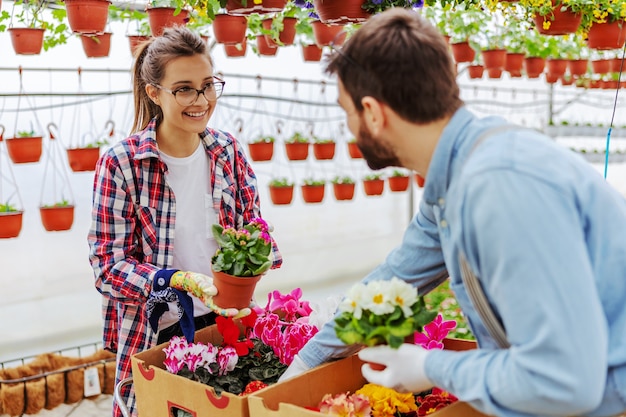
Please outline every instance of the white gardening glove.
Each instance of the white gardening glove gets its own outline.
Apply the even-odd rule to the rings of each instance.
[[[426,376],[424,367],[426,358],[429,351],[418,345],[410,344],[402,344],[397,350],[385,345],[370,347],[362,349],[358,354],[359,358],[366,362],[377,363],[386,366],[385,370],[377,371],[373,370],[367,363],[362,366],[362,376],[371,383],[391,388],[399,392],[411,392],[415,393],[424,391],[433,387],[434,385]]]
[[[296,354],[293,359],[292,363],[288,367],[284,373],[279,377],[278,382],[284,381],[285,380],[299,375],[310,369],[310,367]]]

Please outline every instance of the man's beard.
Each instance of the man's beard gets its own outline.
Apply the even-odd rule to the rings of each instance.
[[[390,166],[399,167],[401,166],[400,161],[392,149],[382,144],[380,140],[374,139],[371,133],[367,128],[363,120],[361,120],[359,131],[359,138],[357,144],[361,152],[369,167],[373,170],[379,170]]]

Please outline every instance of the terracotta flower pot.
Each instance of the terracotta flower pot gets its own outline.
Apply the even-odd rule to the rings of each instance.
[[[216,42],[218,43],[235,45],[244,43],[247,27],[247,20],[245,16],[237,16],[226,14],[217,14],[212,25]]]
[[[497,79],[501,78],[503,70],[503,68],[487,68],[488,78],[493,79]]]
[[[64,0],[69,25],[72,31],[76,33],[80,33],[91,34],[104,32],[108,17],[108,10],[111,3],[109,0]]]
[[[476,52],[470,45],[469,42],[459,42],[450,44],[450,46],[454,59],[457,63],[467,62],[471,62],[474,60]]]
[[[556,74],[548,72],[545,74],[546,82],[550,84],[554,84],[559,81],[559,80],[561,76],[560,74]]]
[[[335,45],[339,46],[343,43],[344,37],[342,36],[337,36],[343,29],[343,25],[330,25],[322,22],[318,20],[314,20],[311,24],[315,41],[319,47],[330,45],[333,41]]]
[[[129,41],[129,45],[131,53],[134,56],[140,44],[150,39],[150,37],[149,36],[139,35],[127,35]]]
[[[322,56],[323,50],[322,48],[315,44],[309,45],[302,45],[301,49],[302,51],[303,60],[306,62],[319,62]]]
[[[483,59],[484,69],[497,68],[504,68],[506,63],[506,49],[493,49],[491,50],[483,50],[481,53]]]
[[[384,183],[385,183],[383,179],[374,179],[370,180],[363,180],[364,191],[366,195],[370,196],[381,195],[384,189]]]
[[[471,65],[467,67],[468,71],[468,75],[470,79],[478,79],[482,78],[484,71],[484,67],[481,65]]]
[[[578,59],[576,60],[569,60],[568,62],[568,66],[570,74],[574,76],[579,76],[583,75],[587,73],[588,65],[588,59]]]
[[[363,156],[361,152],[356,143],[357,142],[349,142],[348,145],[348,151],[351,158],[356,159],[363,158]]]
[[[163,31],[166,27],[185,26],[189,15],[189,10],[181,9],[179,13],[175,15],[176,9],[175,7],[148,7],[147,11],[150,28],[153,36],[158,36],[162,35]]]
[[[317,160],[332,160],[335,154],[336,142],[330,143],[313,143],[313,151],[314,155]]]
[[[366,2],[363,0],[314,0],[314,7],[322,22],[336,24],[356,23],[363,22],[369,18],[371,14],[362,9],[362,5]]]
[[[247,50],[247,43],[245,40],[243,43],[237,44],[223,44],[226,56],[234,58],[239,57],[245,57]]]
[[[6,143],[8,154],[13,163],[18,164],[24,163],[39,162],[42,152],[42,136],[37,136],[35,137],[21,137],[7,138]]]
[[[23,55],[35,55],[40,54],[43,46],[43,39],[45,30],[40,28],[9,28],[8,31],[9,31],[13,48],[16,54]]]
[[[558,7],[554,7],[551,13],[545,16],[535,15],[533,18],[537,31],[542,34],[547,35],[563,35],[573,33],[575,33],[580,25],[582,18],[582,14],[573,12],[566,8]]]
[[[91,58],[104,57],[108,57],[110,52],[111,41],[111,37],[112,33],[107,32],[100,34],[81,34],[80,36],[83,48],[84,51],[87,57]]]
[[[294,186],[287,186],[283,187],[273,186],[269,185],[270,197],[273,204],[278,205],[287,205],[291,203],[293,199],[293,194]]]
[[[599,59],[591,61],[592,71],[596,74],[606,74],[610,72],[610,61],[607,59]]]
[[[626,24],[623,19],[615,22],[593,23],[588,32],[587,44],[589,48],[602,50],[611,49],[618,49],[623,47],[626,40]]]
[[[40,214],[42,223],[46,231],[60,231],[69,230],[72,226],[74,219],[74,206],[65,206],[61,207],[40,207]]]
[[[259,5],[258,3],[252,0],[247,0],[245,7],[242,1],[238,0],[229,0],[226,6],[227,13],[234,15],[248,15],[254,13],[262,14],[279,12],[283,10],[289,0],[262,0]]]
[[[341,201],[352,200],[354,196],[355,190],[355,183],[333,183],[333,190],[336,200]]]
[[[294,161],[305,160],[308,158],[309,148],[309,143],[299,143],[285,143],[285,147],[286,153],[288,159]]]
[[[256,37],[257,48],[259,55],[266,56],[275,56],[277,53],[279,48],[276,44],[272,45],[269,45],[264,35],[261,35]]]
[[[272,159],[274,150],[274,142],[257,142],[255,143],[249,143],[248,145],[250,158],[254,161],[268,161]]]
[[[568,66],[568,61],[565,59],[559,59],[551,58],[546,61],[546,66],[547,72],[553,74],[557,74],[560,78],[560,76],[564,75],[567,70]]]
[[[67,149],[68,162],[72,171],[75,172],[94,171],[100,155],[99,148],[97,147],[93,147],[89,148],[79,148]]]
[[[517,73],[518,71],[520,74],[523,67],[523,65],[525,55],[524,53],[507,53],[506,56],[504,70],[510,73]]]
[[[423,188],[425,183],[425,178],[422,176],[418,174],[415,174],[415,180],[418,187]]]
[[[540,74],[542,74],[544,70],[545,66],[545,59],[538,57],[526,57],[524,60],[524,67],[528,78],[538,78]]]
[[[0,239],[13,238],[18,237],[22,227],[23,215],[23,211],[16,212],[0,212]]]
[[[283,30],[279,34],[279,39],[278,39],[283,46],[288,46],[293,44],[295,39],[296,33],[296,29],[297,19],[294,17],[285,17],[283,20]],[[272,25],[273,19],[267,18],[262,21],[262,25],[265,30],[270,30]],[[275,44],[277,43],[270,36],[264,35],[268,44],[274,43]]]
[[[236,277],[220,271],[220,272],[212,270],[213,276],[213,282],[219,292],[212,298],[215,305],[221,308],[235,308],[240,309],[248,307],[253,297],[254,291],[259,280],[261,279],[262,275],[250,277]]]
[[[614,59],[610,59],[610,63],[609,68],[610,66],[610,72],[615,73],[619,73],[622,68],[622,59],[620,58],[612,58]]]
[[[302,185],[301,190],[302,196],[304,201],[308,203],[319,203],[323,201],[325,193],[325,185]]]
[[[392,176],[388,178],[388,183],[390,191],[395,192],[402,192],[407,190],[409,186],[409,176]]]

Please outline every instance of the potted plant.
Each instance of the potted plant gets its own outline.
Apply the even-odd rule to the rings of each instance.
[[[353,178],[349,176],[337,176],[332,179],[333,189],[336,200],[340,201],[347,200],[352,200],[354,196],[355,188],[355,182]]]
[[[179,26],[184,26],[189,20],[191,9],[187,0],[151,0],[148,4],[146,9],[151,30],[152,36],[160,36],[166,27]]]
[[[270,197],[274,205],[287,205],[291,203],[293,198],[294,183],[286,177],[282,177],[280,178],[276,178],[271,180],[269,184]]]
[[[108,15],[108,10],[111,4],[110,0],[63,0],[67,12],[67,16],[70,28],[74,33],[87,34],[92,34],[104,32],[107,23]]]
[[[350,157],[354,159],[359,159],[363,158],[363,156],[356,142],[356,138],[353,138],[349,140],[347,144]]]
[[[535,31],[529,31],[524,38],[524,45],[526,52],[526,56],[524,62],[525,71],[528,78],[537,78],[544,72],[546,61],[548,57],[558,53],[558,40],[551,36],[547,36]]]
[[[405,172],[397,169],[393,169],[391,176],[388,177],[388,184],[391,192],[399,192],[406,191],[409,186],[409,175]]]
[[[333,139],[323,138],[314,137],[313,150],[314,155],[317,160],[332,160],[335,154],[336,143]]]
[[[69,35],[68,27],[64,21],[66,16],[66,12],[64,8],[55,9],[50,12],[52,18],[44,18],[44,12],[47,8],[48,2],[44,0],[16,0],[13,3],[11,13],[6,12],[0,13],[0,32],[7,30],[7,25],[1,22],[5,20],[9,20],[9,30],[13,47],[16,54],[31,55],[35,55],[41,52],[42,48],[46,51],[54,46],[66,43]],[[21,24],[19,26],[14,26],[14,20]]]
[[[250,157],[253,161],[268,161],[272,159],[274,150],[274,145],[275,139],[273,136],[265,135],[260,135],[259,137],[248,144],[249,151]]]
[[[49,205],[44,205],[40,206],[40,214],[42,223],[46,231],[60,231],[69,230],[72,226],[74,218],[74,205],[64,198],[62,201]]]
[[[9,156],[13,163],[18,164],[24,163],[39,162],[42,152],[42,148],[43,136],[36,133],[32,127],[30,130],[26,130],[18,131],[15,137],[6,139],[6,145]]]
[[[286,154],[288,159],[294,161],[305,160],[308,158],[309,150],[309,146],[310,140],[303,134],[299,132],[294,132],[290,138],[285,141],[285,146]]]
[[[219,248],[211,258],[211,266],[214,284],[218,290],[218,294],[213,297],[212,302],[219,308],[233,308],[242,309],[249,306],[257,283],[265,272],[269,270],[272,264],[270,257],[272,249],[272,239],[269,234],[269,228],[266,222],[260,218],[254,218],[240,230],[233,227],[224,227],[219,224],[212,225],[212,233]]]
[[[129,7],[125,7],[123,8],[117,5],[110,5],[109,10],[109,21],[127,22],[128,28],[127,36],[131,53],[134,57],[137,48],[141,43],[147,40],[151,37],[151,32],[147,12]]]
[[[484,30],[486,26],[485,22],[488,20],[488,16],[485,12],[478,8],[472,7],[468,5],[456,7],[449,12],[448,16],[452,30],[450,34],[450,45],[454,58],[457,63],[466,62],[472,62],[479,47],[476,37]]]
[[[323,201],[325,193],[325,187],[326,181],[322,179],[307,178],[302,181],[301,190],[302,196],[304,201],[308,203],[319,203]]]
[[[110,52],[111,40],[112,32],[102,32],[104,33],[83,34],[79,34],[85,55],[89,58],[108,57]]]
[[[109,145],[109,138],[114,137],[114,122],[110,120],[106,122],[104,133],[99,134],[97,138],[91,141],[86,141],[85,138],[90,137],[92,133],[85,133],[83,136],[83,142],[78,146],[70,146],[67,150],[67,156],[70,167],[73,172],[94,171],[100,155],[100,147]],[[53,124],[48,128],[55,127]]]
[[[594,1],[593,12],[583,14],[581,25],[582,31],[587,33],[587,43],[589,48],[602,50],[609,49],[618,49],[623,47],[626,39],[626,31],[623,27],[625,23],[624,18],[626,15],[626,4],[620,1],[602,0]]]
[[[384,189],[384,181],[382,178],[382,174],[378,173],[372,173],[363,177],[363,181],[364,191],[366,195],[370,196],[381,195]]]
[[[23,210],[20,210],[15,206],[7,202],[3,203],[0,203],[0,239],[13,238],[19,236],[22,226],[23,214]]]
[[[590,2],[583,0],[571,0],[566,2],[562,0],[544,1],[539,2],[531,0],[519,0],[519,3],[530,21],[534,22],[535,27],[538,32],[545,35],[559,35],[572,34],[577,32],[582,22],[583,15],[592,14],[595,7],[594,2]]]

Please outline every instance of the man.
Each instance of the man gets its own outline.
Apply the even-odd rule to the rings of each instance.
[[[338,102],[346,112],[348,125],[371,169],[400,165],[426,177],[423,199],[400,244],[364,281],[383,280],[396,276],[416,286],[421,294],[430,291],[449,276],[450,284],[481,348],[474,351],[427,351],[416,345],[404,344],[397,351],[386,346],[366,348],[358,353],[362,359],[387,365],[384,371],[375,371],[365,364],[362,371],[367,380],[403,391],[418,392],[438,385],[485,413],[500,416],[614,416],[626,411],[626,201],[583,159],[534,130],[514,126],[497,117],[478,118],[468,111],[459,97],[455,67],[443,37],[417,12],[392,8],[371,18],[328,61],[327,72],[338,76]],[[304,347],[286,373],[283,380],[321,363],[356,353],[362,346],[345,346],[336,338],[332,320]],[[466,285],[476,284],[486,300],[479,315]]]

